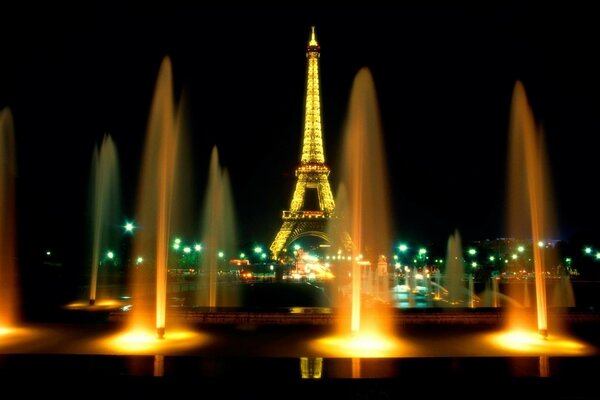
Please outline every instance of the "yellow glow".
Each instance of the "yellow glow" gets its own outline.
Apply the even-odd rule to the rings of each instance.
[[[156,331],[140,329],[125,331],[101,340],[101,346],[112,352],[127,354],[162,354],[177,350],[182,350],[200,346],[206,344],[210,340],[208,335],[188,330],[175,330],[167,329],[165,334],[164,339],[158,339]]]
[[[16,345],[26,342],[35,342],[39,341],[39,337],[43,332],[47,338],[49,333],[42,330],[28,328],[2,325],[0,328],[0,350],[10,352],[18,351]]]
[[[335,203],[328,179],[330,171],[325,162],[321,116],[319,70],[319,58],[320,54],[313,26],[309,43],[310,48],[307,52],[307,82],[305,95],[305,111],[303,140],[300,166],[296,170],[297,180],[289,211],[283,211],[283,223],[270,247],[273,258],[277,259],[280,253],[286,249],[291,242],[298,238],[298,231],[309,230],[303,223],[307,219],[322,219],[324,223],[335,211]],[[318,192],[319,210],[303,210],[306,188],[316,188]],[[326,229],[324,224],[322,228],[316,228],[324,233]]]
[[[313,25],[311,28],[311,38],[309,42],[309,46],[318,46],[318,44],[316,40],[315,28]]]
[[[378,334],[369,332],[360,332],[356,334],[341,335],[322,338],[315,341],[312,345],[321,351],[331,354],[332,356],[350,357],[372,358],[381,357],[389,357],[398,356],[401,351],[400,341],[393,337]]]
[[[11,334],[15,332],[15,328],[11,328],[2,326],[0,326],[0,335],[2,335],[2,336]]]
[[[79,301],[70,303],[65,306],[66,309],[73,309],[71,310],[83,309],[98,310],[108,308],[113,308],[120,307],[126,305],[125,303],[118,300],[110,299],[104,299],[102,300],[96,300],[95,304],[92,307],[89,303],[89,301]]]
[[[593,351],[589,346],[581,342],[579,342],[567,337],[555,335],[550,335],[545,339],[536,332],[521,330],[511,330],[489,335],[487,339],[492,344],[503,349],[515,351],[521,353],[535,355],[583,355],[592,353]]]

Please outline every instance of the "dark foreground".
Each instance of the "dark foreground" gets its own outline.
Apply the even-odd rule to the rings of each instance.
[[[570,335],[590,345],[591,351],[581,356],[510,354],[487,347],[480,337],[496,329],[497,310],[473,312],[466,309],[462,316],[460,311],[440,313],[444,318],[431,313],[424,319],[424,312],[416,311],[399,315],[398,335],[406,348],[405,355],[376,358],[356,358],[323,354],[310,345],[315,339],[331,333],[330,324],[310,325],[300,323],[281,325],[248,323],[230,324],[201,323],[192,327],[210,339],[205,344],[182,350],[153,350],[137,355],[128,354],[128,349],[108,351],[93,344],[119,331],[123,324],[106,315],[57,323],[31,325],[35,335],[29,340],[9,345],[0,343],[0,398],[27,398],[31,396],[57,398],[124,398],[128,399],[155,398],[175,399],[179,397],[253,399],[277,398],[282,399],[400,399],[405,398],[428,399],[458,398],[465,399],[597,399],[600,394],[597,375],[600,370],[600,319],[596,313],[574,313],[568,318]]]
[[[181,395],[203,398],[227,398],[250,399],[278,398],[287,399],[328,398],[351,399],[426,398],[497,399],[518,398],[541,399],[587,399],[598,398],[597,371],[600,371],[600,357],[552,357],[548,360],[550,376],[540,377],[540,357],[460,357],[381,359],[366,359],[330,358],[322,359],[321,377],[302,379],[302,360],[297,358],[184,357],[86,355],[12,354],[0,356],[0,383],[5,394],[13,393],[20,398],[40,396],[55,398],[142,398],[174,398]],[[352,370],[360,369],[361,379],[352,379]]]

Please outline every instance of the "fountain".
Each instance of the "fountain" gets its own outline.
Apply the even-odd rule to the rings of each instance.
[[[0,334],[7,332],[14,327],[18,321],[17,268],[16,262],[15,223],[15,182],[16,172],[15,149],[12,114],[9,108],[0,109],[0,232]]]
[[[97,293],[100,256],[101,249],[115,249],[115,238],[110,236],[111,228],[120,215],[119,204],[118,160],[115,145],[110,136],[105,134],[100,149],[94,147],[92,171],[92,237],[91,282],[90,282],[89,305],[94,306],[97,302]]]
[[[133,302],[133,307],[127,318],[128,325],[125,331],[99,340],[93,347],[108,351],[129,354],[153,354],[171,349],[187,349],[195,347],[206,341],[207,336],[184,328],[176,327],[166,332],[167,318],[167,285],[169,264],[169,240],[173,224],[183,220],[174,206],[174,199],[179,199],[177,183],[185,181],[175,175],[177,161],[181,162],[179,147],[184,126],[182,112],[176,112],[173,96],[172,71],[170,59],[166,56],[160,66],[149,118],[141,173],[137,213],[138,229],[134,237],[132,258],[137,261],[131,267],[131,291]]]
[[[348,190],[348,208],[350,212],[349,231],[353,242],[352,265],[352,297],[351,330],[355,335],[361,331],[361,323],[380,325],[386,317],[384,311],[382,320],[367,322],[367,318],[361,318],[362,298],[361,290],[363,270],[359,261],[366,259],[373,265],[377,264],[380,256],[388,253],[391,243],[391,216],[390,199],[378,110],[373,79],[369,70],[364,68],[358,72],[352,88],[346,125],[342,173],[342,181],[346,183]]]
[[[510,133],[510,162],[509,211],[509,231],[512,237],[531,238],[534,268],[537,318],[537,328],[540,335],[547,338],[548,334],[546,289],[545,275],[546,267],[545,253],[538,244],[551,236],[553,226],[551,218],[555,215],[550,211],[550,198],[548,190],[548,168],[544,151],[542,134],[536,126],[522,83],[517,82],[514,89],[512,103]],[[516,322],[522,319],[520,315],[510,319]],[[512,313],[516,314],[513,307]]]
[[[532,333],[533,328],[530,313],[526,308],[516,306],[514,301],[508,303],[507,330],[492,336],[491,340],[496,344],[505,348],[524,352],[547,353],[559,354],[568,352],[575,348],[584,349],[584,345],[567,337],[562,336],[557,333],[549,335],[548,326],[548,315],[546,293],[546,279],[548,268],[557,260],[552,260],[544,249],[546,241],[554,232],[554,217],[549,187],[549,170],[544,150],[544,142],[542,132],[536,125],[522,83],[518,81],[514,88],[512,102],[510,132],[508,210],[508,227],[510,235],[525,241],[531,238],[532,259],[534,268],[533,272],[535,281],[535,302],[537,335]],[[514,282],[507,282],[510,297],[518,297],[520,290],[528,291],[527,275],[522,289]],[[519,255],[515,254],[512,257],[518,268],[523,268],[524,263],[519,263]],[[523,303],[528,304],[528,293],[523,294]],[[554,321],[557,332],[560,321]],[[522,275],[523,270],[514,273]]]
[[[206,246],[202,264],[199,268],[198,278],[199,282],[197,292],[197,305],[207,306],[213,311],[217,305],[223,305],[233,306],[237,305],[237,300],[232,287],[228,287],[226,292],[220,294],[222,304],[218,303],[218,274],[219,268],[226,270],[228,266],[224,264],[226,255],[230,256],[233,252],[235,240],[233,206],[231,196],[231,192],[227,170],[222,170],[220,166],[217,148],[215,146],[211,153],[207,189],[206,193],[202,235]],[[224,279],[226,285],[229,279]]]
[[[171,61],[166,57],[162,62],[159,72],[150,113],[141,176],[140,190],[138,201],[138,219],[140,228],[134,240],[134,257],[142,257],[143,262],[137,264],[133,279],[133,308],[132,329],[148,328],[150,315],[155,314],[155,327],[159,338],[165,335],[167,276],[174,178],[177,150],[178,130],[176,124],[176,115],[173,95]],[[155,281],[154,291],[151,285],[153,277]],[[153,305],[156,312],[151,312]]]
[[[339,354],[347,354],[363,356],[372,356],[393,353],[397,347],[397,342],[394,338],[389,297],[389,282],[385,280],[385,290],[374,291],[372,277],[387,275],[387,264],[385,257],[391,247],[391,218],[390,199],[376,95],[373,79],[368,68],[362,68],[356,76],[352,88],[345,128],[342,179],[347,190],[347,201],[340,202],[347,208],[339,211],[346,219],[341,223],[347,228],[352,240],[351,271],[351,298],[341,305],[339,309],[348,314],[340,316],[340,324],[337,337],[320,340],[323,349],[330,346],[339,348]],[[361,371],[357,367],[352,370]]]
[[[464,267],[461,238],[457,229],[454,234],[449,237],[447,246],[446,269],[446,288],[448,292],[448,301],[451,306],[461,305],[464,301],[464,287],[463,283]]]

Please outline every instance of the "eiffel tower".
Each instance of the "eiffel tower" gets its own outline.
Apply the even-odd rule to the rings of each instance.
[[[296,170],[297,181],[289,210],[283,211],[282,217],[283,223],[270,247],[273,259],[279,259],[281,253],[294,241],[305,236],[314,236],[327,240],[327,222],[334,217],[335,202],[333,197],[328,178],[330,170],[325,162],[321,121],[320,91],[319,84],[319,69],[320,47],[316,39],[314,25],[307,48],[306,56],[308,61],[303,142],[300,164]]]

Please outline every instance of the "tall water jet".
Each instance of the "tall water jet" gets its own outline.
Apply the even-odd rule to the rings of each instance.
[[[448,292],[448,301],[450,305],[457,305],[464,300],[464,287],[463,283],[464,267],[461,238],[457,229],[455,233],[449,237],[447,245],[446,268],[446,288]]]
[[[204,253],[198,275],[199,285],[197,304],[207,306],[213,309],[218,305],[218,275],[219,267],[226,268],[224,264],[227,256],[231,256],[234,248],[235,238],[233,205],[228,173],[220,167],[218,151],[215,145],[211,153],[208,180],[205,201],[202,236],[205,246]],[[228,305],[235,305],[235,299],[224,299],[225,295],[221,294],[223,301]]]
[[[512,100],[510,130],[509,177],[508,199],[509,209],[508,224],[509,234],[514,238],[531,239],[532,257],[534,268],[536,301],[537,327],[538,333],[544,337],[548,335],[547,308],[545,274],[545,267],[548,262],[547,254],[539,244],[544,242],[552,233],[554,215],[548,189],[549,179],[547,161],[545,157],[543,133],[536,125],[522,82],[517,82],[514,88]],[[510,321],[518,321],[522,325],[526,323],[521,316],[513,310]]]
[[[387,303],[376,312],[369,312],[370,318],[361,317],[362,297],[361,285],[363,280],[363,266],[374,268],[382,256],[388,253],[391,246],[391,209],[385,156],[375,88],[371,72],[366,68],[362,68],[356,76],[352,88],[345,130],[342,175],[342,180],[348,188],[349,231],[353,242],[352,251],[352,283],[351,332],[355,334],[366,328],[385,332],[390,327],[383,324],[389,316]],[[386,299],[378,299],[379,306],[383,305]],[[375,307],[377,302],[370,301]]]
[[[148,327],[154,305],[155,325],[158,336],[163,337],[165,332],[167,279],[170,229],[174,183],[174,177],[179,129],[176,123],[175,103],[173,98],[172,69],[170,59],[166,56],[160,67],[150,112],[141,175],[137,209],[140,228],[134,240],[134,258],[142,257],[143,263],[136,264],[133,285],[134,315],[132,321],[132,329],[143,329]],[[151,283],[155,279],[154,289]]]
[[[95,305],[97,298],[98,276],[101,251],[109,248],[115,244],[113,229],[120,214],[119,205],[119,168],[116,148],[110,135],[105,135],[101,144],[100,149],[94,148],[92,164],[91,210],[92,214],[92,244],[91,275],[89,299],[89,305]]]
[[[16,248],[15,201],[15,188],[16,166],[14,131],[12,114],[9,108],[0,109],[0,332],[15,325],[18,317]]]

